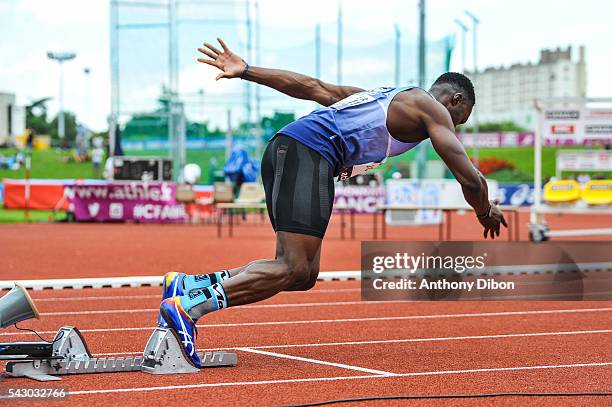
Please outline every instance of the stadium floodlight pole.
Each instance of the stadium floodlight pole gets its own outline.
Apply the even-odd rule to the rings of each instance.
[[[343,48],[342,50],[343,43],[342,45],[343,37],[343,24],[342,1],[340,0],[338,4],[337,29],[337,84],[340,85],[342,84],[342,54]]]
[[[461,57],[461,72],[465,75],[465,70],[466,48],[466,33],[468,30],[467,26],[463,22],[458,19],[455,19],[454,22],[460,27],[462,31],[461,36],[461,52],[462,50]],[[461,125],[461,131],[460,135],[461,141],[465,140],[465,125]]]
[[[460,27],[462,31],[461,40],[462,45],[461,64],[461,69],[462,73],[465,73],[466,45],[466,33],[468,30],[467,26],[460,20],[458,19],[454,19],[454,22]]]
[[[227,128],[225,142],[225,161],[229,160],[233,146],[233,140],[232,117],[232,113],[231,109],[227,109]]]
[[[248,61],[253,61],[253,29],[252,18],[251,1],[245,1],[246,11],[246,52]],[[253,129],[252,102],[252,82],[248,81],[244,81],[246,93],[245,103],[246,113],[246,119],[248,132],[251,133]]]
[[[476,166],[478,169],[479,163],[478,139],[477,134],[479,133],[478,106],[474,105],[473,116],[474,120],[473,129],[473,159]],[[473,76],[475,77],[477,74],[477,27],[480,22],[478,18],[468,11],[466,9],[465,14],[472,20],[473,26],[472,36],[473,38]]]
[[[418,83],[420,88],[425,88],[426,82],[426,0],[419,0],[418,6],[419,10],[419,35],[418,58]],[[426,166],[426,161],[427,143],[420,143],[417,154],[417,177],[421,179],[425,178]]]
[[[315,76],[317,79],[321,79],[321,24],[317,22],[315,29]],[[316,108],[321,107],[316,101],[315,104]]]
[[[118,0],[110,0],[110,14],[109,12],[110,30],[110,107],[110,114],[108,117],[109,153],[109,157],[114,157],[116,134],[120,104],[119,67],[119,7]]]
[[[46,52],[49,59],[57,61],[59,65],[59,94],[58,101],[59,105],[58,120],[58,136],[60,139],[64,139],[65,135],[64,108],[63,110],[63,63],[70,60],[74,59],[76,57],[76,53],[70,52]]]
[[[419,0],[419,35],[418,58],[418,75],[419,87],[424,88],[426,85],[426,72],[426,27],[426,0]]]
[[[200,109],[199,114],[199,120],[202,124],[203,123],[205,122],[205,106],[204,108],[205,100],[205,90],[201,87],[198,91]]]
[[[261,156],[263,148],[262,132],[261,115],[261,86],[255,86],[255,116],[257,131],[257,157]],[[258,0],[255,0],[254,5],[254,9],[255,19],[254,23],[255,29],[255,62],[257,66],[261,66],[260,56],[261,52],[261,34],[260,19],[259,4]]]
[[[401,34],[400,29],[398,24],[395,24],[395,85],[396,87],[400,86],[400,48]]]
[[[91,69],[88,67],[84,67],[83,71],[85,79],[85,94],[84,98],[85,108],[85,120],[89,126],[91,126],[90,95],[90,77]]]
[[[321,27],[320,23],[317,23],[315,29],[315,77],[319,79],[321,78]]]

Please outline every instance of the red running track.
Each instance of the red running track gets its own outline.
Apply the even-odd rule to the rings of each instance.
[[[204,370],[197,374],[162,376],[134,373],[64,376],[62,382],[49,382],[45,386],[68,386],[71,395],[65,405],[167,405],[174,403],[253,406],[304,403],[340,398],[394,395],[457,393],[612,391],[612,302],[400,302],[386,303],[360,302],[359,282],[328,282],[319,284],[309,292],[283,293],[265,302],[211,314],[201,321],[199,346],[208,349],[232,349],[239,354],[239,366],[232,368]],[[159,288],[137,288],[40,291],[32,293],[42,314],[42,319],[25,321],[22,325],[39,331],[48,337],[62,325],[75,325],[81,330],[92,352],[99,355],[124,355],[141,353],[153,327],[159,300]],[[602,405],[611,400],[599,397],[563,398],[508,398],[453,401],[453,405],[525,404],[540,405]],[[33,340],[32,334],[7,329],[0,332],[0,341]],[[28,380],[10,378],[0,383],[0,388],[39,385]],[[417,405],[439,405],[439,401],[421,401]],[[400,401],[383,404],[401,405]],[[25,405],[37,405],[29,400]]]
[[[216,225],[137,225],[115,224],[14,224],[0,225],[0,256],[2,260],[0,280],[161,275],[172,270],[194,273],[203,273],[241,266],[255,259],[273,258],[275,254],[275,242],[273,232],[267,221],[236,226],[234,238],[217,238]],[[340,216],[334,213],[322,248],[321,271],[360,270],[360,241],[372,239],[372,217],[368,215],[356,216],[356,240],[340,240]],[[596,228],[612,224],[612,215],[565,215],[546,216],[551,230]],[[482,241],[482,229],[471,212],[463,215],[453,214],[452,240],[467,240]],[[438,240],[438,225],[414,227],[387,227],[388,240]],[[528,212],[521,212],[519,221],[522,240],[527,240]],[[611,236],[582,237],[589,240],[610,240]],[[503,229],[500,240],[505,241],[507,232]]]
[[[239,367],[213,370],[190,375],[154,376],[141,373],[71,376],[50,386],[68,386],[72,395],[66,405],[127,405],[183,403],[242,405],[273,405],[310,402],[337,398],[385,395],[454,393],[612,391],[612,302],[504,302],[376,303],[360,302],[358,282],[319,283],[314,290],[304,293],[284,293],[264,303],[231,309],[205,317],[198,345],[207,349],[231,348],[239,354]],[[171,270],[200,273],[242,265],[254,259],[274,256],[274,237],[268,224],[240,225],[234,239],[217,239],[215,226],[182,226],[63,224],[0,225],[0,252],[3,263],[1,280],[159,275]],[[159,288],[34,291],[43,319],[21,323],[49,337],[62,325],[75,325],[82,331],[93,353],[105,355],[139,354],[143,349],[153,327],[160,297]],[[323,246],[322,270],[359,270],[359,241],[371,238],[371,217],[357,217],[357,241],[340,241],[338,219],[335,215]],[[542,398],[453,401],[455,405],[479,403],[555,405],[568,403],[577,405],[604,404],[609,399],[589,397],[577,399]],[[597,227],[612,217],[562,216],[548,218],[552,229]],[[416,240],[437,240],[437,226],[388,228],[389,239]],[[480,229],[472,217],[455,215],[453,222],[453,238],[480,240]],[[7,329],[0,332],[0,341],[33,340],[34,336]],[[0,387],[39,385],[21,378],[2,381]],[[521,213],[522,237],[526,238],[527,213]]]

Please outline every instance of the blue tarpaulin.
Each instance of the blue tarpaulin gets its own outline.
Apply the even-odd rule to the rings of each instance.
[[[260,166],[259,161],[248,156],[248,152],[245,146],[241,145],[236,145],[232,150],[230,157],[224,167],[224,172],[225,176],[235,183],[250,182],[256,182]]]

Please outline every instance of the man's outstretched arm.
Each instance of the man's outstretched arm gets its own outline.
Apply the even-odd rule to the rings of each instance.
[[[356,87],[332,85],[315,78],[290,71],[249,66],[244,60],[230,50],[222,39],[218,39],[223,51],[205,42],[204,47],[197,50],[210,58],[198,58],[199,61],[215,67],[221,71],[215,79],[238,77],[267,86],[295,98],[315,101],[321,105],[328,106],[346,97],[363,90]]]
[[[272,88],[290,96],[295,98],[315,101],[324,106],[328,106],[355,93],[362,91],[362,89],[354,87],[332,85],[315,78],[286,70],[271,69],[256,67],[249,67],[243,78]]]
[[[489,234],[492,239],[500,234],[500,224],[507,225],[503,215],[494,202],[488,202],[488,190],[486,179],[473,165],[460,141],[456,138],[451,118],[442,107],[433,105],[438,102],[427,100],[424,107],[424,120],[432,145],[460,184],[466,201],[473,207],[479,221],[484,228],[484,238]]]

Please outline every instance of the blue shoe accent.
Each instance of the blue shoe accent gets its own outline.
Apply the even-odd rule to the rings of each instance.
[[[181,296],[185,294],[183,287],[183,280],[187,274],[176,272],[170,272],[165,274],[163,280],[162,297],[162,301],[168,298],[177,296]],[[158,320],[157,322],[159,326],[166,328],[168,327],[168,325],[160,313],[158,316]]]
[[[197,335],[197,329],[195,323],[184,309],[181,303],[180,297],[173,297],[163,300],[160,307],[160,312],[164,319],[167,323],[169,328],[173,329],[177,334],[179,340],[182,345],[186,355],[196,367],[201,368],[201,364],[200,359],[196,351],[195,343],[195,339]]]

